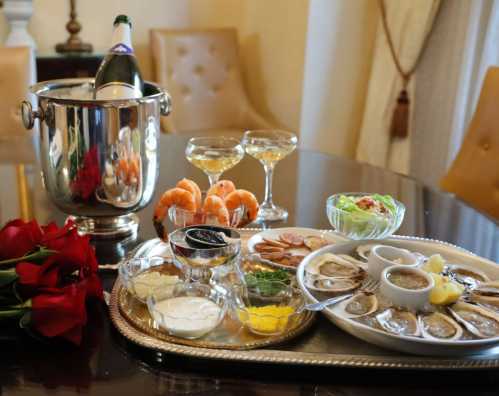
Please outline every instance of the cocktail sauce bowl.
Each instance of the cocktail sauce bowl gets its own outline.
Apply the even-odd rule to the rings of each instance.
[[[431,291],[434,286],[434,279],[427,273],[419,268],[409,267],[402,265],[395,265],[384,269],[381,275],[380,282],[380,290],[381,294],[390,300],[394,305],[417,311],[423,310],[429,303],[429,296]],[[410,289],[399,286],[391,282],[389,275],[396,272],[399,271],[426,279],[427,284],[423,287]]]
[[[403,249],[392,246],[380,245],[376,245],[371,250],[371,252],[368,257],[367,268],[368,273],[374,280],[379,280],[383,271],[385,268],[397,265],[402,265],[407,268],[411,267],[414,268],[420,264],[420,258],[406,249]]]
[[[364,213],[352,213],[344,210],[337,207],[338,201],[341,196],[359,197],[370,195],[367,193],[342,193],[330,196],[327,200],[326,209],[328,219],[334,230],[351,239],[356,240],[379,239],[384,239],[390,236],[399,229],[404,217],[405,211],[405,207],[401,202],[394,200],[395,206],[395,210],[393,214],[383,215]]]
[[[138,226],[138,218],[134,213],[145,207],[152,200],[159,169],[158,139],[160,134],[159,117],[169,114],[171,106],[170,96],[153,83],[145,82],[143,98],[107,100],[97,100],[93,99],[94,79],[84,78],[46,81],[34,85],[29,89],[37,98],[37,110],[33,110],[31,103],[26,101],[22,105],[22,120],[27,129],[33,128],[37,117],[39,121],[39,149],[44,185],[52,202],[62,211],[74,217],[80,232],[103,237],[121,236],[134,233]]]

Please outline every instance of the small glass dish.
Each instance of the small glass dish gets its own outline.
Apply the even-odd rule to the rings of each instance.
[[[329,221],[335,231],[353,240],[384,239],[390,236],[399,229],[404,217],[405,211],[405,206],[400,202],[394,199],[395,207],[394,213],[381,214],[371,213],[352,213],[338,208],[337,204],[340,197],[343,196],[358,198],[373,195],[366,193],[343,193],[330,196],[327,200],[326,208]]]
[[[186,278],[196,282],[209,283],[216,280],[212,279],[213,275],[223,275],[224,267],[232,267],[237,260],[241,250],[241,243],[240,234],[235,230],[230,228],[202,225],[180,228],[169,234],[169,243],[176,263],[186,273]],[[228,239],[228,245],[223,247],[199,248],[191,246],[186,242],[186,232],[194,228],[214,230],[223,233]],[[214,271],[216,267],[217,271]]]
[[[234,285],[232,292],[233,315],[250,331],[255,334],[268,336],[284,334],[296,325],[305,302],[303,295],[299,289],[286,284],[282,282],[276,282],[271,281],[264,282],[255,287],[249,287],[246,285]]]
[[[208,285],[197,283],[176,284],[171,293],[162,289],[154,292],[147,300],[147,306],[150,314],[158,327],[164,330],[173,336],[189,339],[196,339],[202,337],[212,331],[221,323],[225,316],[229,304],[227,295],[219,292],[214,288]]]
[[[118,270],[119,276],[124,286],[131,295],[141,302],[146,303],[147,298],[156,290],[161,286],[167,291],[171,292],[174,286],[184,282],[184,276],[181,270],[172,263],[166,263],[162,257],[143,257],[139,258],[132,258],[124,261],[119,265]]]
[[[213,215],[208,215],[203,212],[196,212],[188,211],[174,205],[168,209],[169,218],[175,228],[181,228],[194,225],[203,225],[226,226],[234,228],[237,228],[241,222],[245,213],[245,208],[242,206],[232,211],[229,211],[229,215],[228,224],[221,223],[217,217]]]

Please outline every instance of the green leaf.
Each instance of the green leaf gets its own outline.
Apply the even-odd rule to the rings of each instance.
[[[17,262],[28,261],[35,261],[44,259],[52,255],[53,254],[57,253],[57,251],[44,248],[45,247],[40,247],[40,249],[34,252],[21,257],[14,258],[0,261],[0,265],[11,265],[19,263]]]
[[[10,270],[1,270],[0,273],[0,288],[2,288],[11,284],[18,279],[18,276],[14,268]]]

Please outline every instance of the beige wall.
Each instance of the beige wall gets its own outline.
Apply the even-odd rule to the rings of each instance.
[[[154,27],[237,27],[239,31],[245,78],[251,99],[257,109],[269,118],[288,128],[298,129],[299,121],[308,7],[308,0],[107,0],[79,0],[77,4],[78,19],[83,26],[80,37],[94,45],[94,51],[105,52],[109,44],[113,17],[119,13],[126,13],[132,17],[134,46],[145,78],[151,78],[150,54],[148,46],[150,29]],[[65,24],[68,20],[69,0],[33,0],[34,11],[29,28],[37,43],[40,53],[52,52],[55,44],[66,39]],[[5,40],[7,29],[4,16],[0,12],[0,40]]]
[[[246,79],[250,94],[258,110],[279,124],[297,131],[299,128],[306,38],[309,0],[246,0],[242,24],[240,29],[242,50],[242,55],[246,69]]]

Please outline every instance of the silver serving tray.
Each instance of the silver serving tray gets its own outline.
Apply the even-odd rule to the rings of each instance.
[[[495,353],[486,353],[474,356],[453,356],[443,357],[419,356],[386,349],[352,336],[335,325],[324,316],[317,317],[316,324],[305,333],[292,341],[275,347],[245,351],[239,351],[219,349],[198,348],[175,344],[152,337],[136,328],[121,315],[118,302],[118,293],[112,293],[109,305],[111,319],[120,333],[129,340],[146,348],[189,357],[237,362],[247,362],[267,364],[361,368],[419,370],[478,370],[499,368],[499,355]],[[444,242],[421,238],[397,236],[391,239],[398,241],[408,241],[420,244],[432,249],[438,249],[444,247],[475,257],[472,253]],[[155,239],[144,242],[131,254],[136,257],[143,255],[168,255],[167,245]],[[261,230],[257,229],[241,229],[241,237],[248,239]],[[118,291],[119,283],[114,286]]]
[[[337,326],[355,337],[382,347],[398,351],[421,355],[438,356],[452,356],[481,355],[499,357],[499,337],[488,339],[445,341],[428,340],[423,338],[404,336],[397,336],[344,317],[335,312],[332,307],[328,307],[322,313]],[[415,238],[404,237],[387,240],[380,243],[408,249],[426,255],[439,253],[448,261],[473,266],[483,271],[492,279],[499,280],[499,266],[493,262],[470,253],[462,249],[449,244],[436,243]],[[318,301],[304,284],[304,270],[311,260],[326,253],[345,254],[352,254],[357,246],[368,243],[376,243],[376,241],[355,241],[339,245],[327,246],[311,254],[304,259],[297,270],[297,279],[300,287],[310,302]]]

